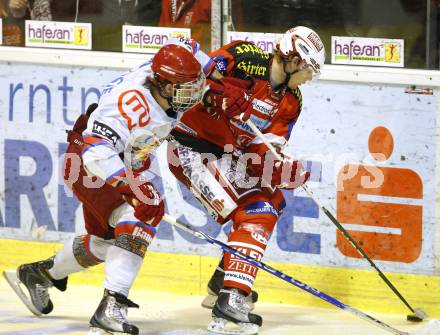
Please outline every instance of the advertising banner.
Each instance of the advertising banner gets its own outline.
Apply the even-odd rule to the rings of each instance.
[[[263,33],[249,32],[245,32],[227,31],[227,43],[237,40],[241,40],[248,41],[252,42],[264,51],[271,53],[275,47],[276,43],[284,34],[272,33]]]
[[[360,65],[376,66],[399,67],[404,67],[404,39],[392,39],[370,38],[354,37],[332,36],[331,41],[331,64],[337,64]]]
[[[357,238],[362,240],[362,246],[380,266],[382,270],[402,273],[433,274],[435,265],[434,242],[435,236],[436,172],[438,92],[431,95],[407,95],[403,86],[319,81],[302,87],[303,111],[293,130],[286,152],[295,158],[304,160],[312,175],[308,186],[324,206],[333,212],[345,227]],[[80,113],[85,111],[89,104],[98,100],[101,90],[106,84],[119,76],[122,71],[79,67],[0,63],[0,70],[4,79],[0,83],[0,154],[2,158],[0,172],[0,238],[25,239],[37,239],[47,241],[62,241],[84,231],[81,206],[64,185],[59,170],[60,160],[66,148],[66,129],[70,129]],[[272,234],[265,260],[290,263],[355,268],[369,268],[368,264],[356,254],[325,215],[320,211],[318,205],[300,189],[284,192],[287,205]],[[221,226],[214,222],[190,192],[172,176],[167,167],[166,148],[164,143],[158,150],[152,165],[155,176],[153,181],[160,192],[165,195],[166,210],[170,215],[187,222],[221,240],[225,240],[230,224]],[[188,253],[215,256],[219,250],[162,221],[152,246],[153,250],[171,253]]]
[[[167,42],[169,38],[182,37],[191,37],[191,30],[187,28],[168,28],[144,26],[138,26],[124,25],[122,28],[122,48],[123,52],[153,53],[155,53]]]
[[[58,48],[69,49],[84,49],[91,50],[92,46],[92,25],[89,23],[63,22],[55,21],[41,21],[25,20],[25,45],[33,47]]]

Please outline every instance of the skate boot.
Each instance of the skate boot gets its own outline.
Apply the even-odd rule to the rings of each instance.
[[[54,257],[49,258],[49,259],[33,263],[20,265],[16,271],[10,270],[3,271],[3,274],[8,283],[18,296],[31,312],[37,316],[41,316],[43,314],[49,314],[53,309],[53,304],[50,298],[48,291],[50,287],[54,286],[61,291],[65,291],[67,286],[67,277],[60,280],[53,279],[48,272],[49,269],[53,267],[54,261],[53,262]],[[22,289],[22,285],[28,290],[28,294]]]
[[[224,272],[223,257],[214,273],[211,278],[207,286],[207,295],[202,302],[201,305],[206,308],[211,309],[213,308],[217,300],[219,292],[223,287],[224,276]],[[258,294],[256,291],[252,291],[246,298],[246,302],[249,306],[251,311],[255,308],[254,304],[258,301]]]
[[[127,308],[132,307],[139,308],[139,306],[131,301],[123,295],[109,290],[105,289],[103,298],[90,321],[90,329],[87,335],[116,334],[139,335],[139,329],[134,325],[129,323],[127,316]]]
[[[250,307],[246,302],[245,295],[239,290],[234,288],[220,289],[220,292],[217,301],[212,311],[212,317],[213,319],[208,326],[208,332],[215,334],[240,335],[251,335],[258,334],[259,327],[262,327],[262,317],[256,314],[250,313]]]

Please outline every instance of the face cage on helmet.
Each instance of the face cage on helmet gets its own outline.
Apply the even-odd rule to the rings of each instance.
[[[184,112],[193,106],[202,101],[203,96],[206,82],[206,77],[202,71],[199,76],[196,80],[189,82],[178,84],[173,84],[173,95],[172,99],[171,104],[175,112],[180,113]]]

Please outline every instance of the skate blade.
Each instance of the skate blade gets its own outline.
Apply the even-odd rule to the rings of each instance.
[[[208,326],[207,331],[212,334],[233,335],[253,335],[258,334],[259,326],[255,324],[249,323],[238,323],[236,324],[225,319],[221,318],[213,318],[213,319]]]
[[[21,287],[22,284],[17,275],[17,272],[14,270],[5,270],[4,272],[3,270],[3,275],[6,280],[10,286],[25,305],[33,314],[37,316],[41,316],[42,314],[32,303],[29,297]]]
[[[110,331],[95,327],[90,327],[88,332],[87,335],[109,335],[107,334],[116,335],[131,335],[131,334],[124,332],[120,332]]]

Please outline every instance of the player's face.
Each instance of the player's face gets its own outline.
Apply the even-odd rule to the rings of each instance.
[[[313,71],[311,67],[307,66],[307,67],[295,72],[290,76],[288,84],[288,87],[293,89],[297,87],[302,84],[306,83],[308,81],[312,80],[313,76]]]
[[[288,57],[284,57],[278,53],[275,53],[274,61],[272,65],[271,72],[271,80],[276,84],[280,84],[284,83],[287,77],[288,82],[288,86],[293,89],[302,84],[312,79],[313,77],[313,69],[303,60],[297,55],[292,55]]]
[[[291,56],[289,57],[283,57],[281,58],[283,62],[284,70],[286,74],[292,74],[305,68],[309,65],[298,56]]]
[[[200,74],[199,78],[191,82],[181,84],[177,84],[173,85],[173,99],[172,97],[173,106],[176,112],[183,112],[190,108],[201,101],[204,93],[206,83],[206,79],[203,73]]]

